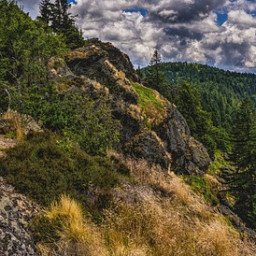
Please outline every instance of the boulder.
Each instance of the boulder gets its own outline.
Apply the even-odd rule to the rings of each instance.
[[[167,145],[167,150],[171,153],[173,161],[172,168],[176,173],[187,174],[203,174],[207,169],[211,161],[207,151],[204,146],[190,135],[190,130],[185,119],[177,109],[175,105],[170,104],[168,108],[168,115],[164,122],[154,129],[158,135]]]

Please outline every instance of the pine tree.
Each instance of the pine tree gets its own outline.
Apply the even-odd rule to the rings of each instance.
[[[158,51],[156,48],[152,57],[150,65],[154,67],[155,71],[156,84],[159,85],[160,81],[159,66],[160,61],[161,63],[161,56]]]
[[[141,83],[142,73],[141,72],[141,68],[139,64],[137,71],[136,69],[137,76],[138,74],[138,79],[139,83]]]
[[[236,163],[238,167],[238,171],[232,174],[230,182],[231,187],[236,195],[238,199],[236,202],[235,207],[240,217],[246,222],[253,228],[256,228],[256,161],[255,163],[256,155],[256,135],[255,110],[253,104],[249,98],[245,98],[242,103],[236,117],[235,124],[232,137],[233,137],[234,148],[233,149],[234,154]]]
[[[52,4],[50,0],[44,0],[40,3],[40,7],[41,19],[47,27],[48,26],[50,25],[50,22],[52,18]]]
[[[240,108],[237,113],[233,130],[232,135],[232,140],[234,144],[233,152],[234,154],[235,160],[237,164],[239,169],[243,169],[247,167],[253,161],[252,154],[253,149],[256,144],[255,129],[256,125],[255,114],[255,110],[252,101],[246,97],[242,102]]]
[[[50,2],[50,0],[42,0],[40,10],[41,14],[41,18],[44,22],[46,24],[53,29],[53,31],[64,36],[64,40],[67,45],[72,49],[83,46],[84,44],[84,40],[82,34],[79,30],[75,25],[75,17],[70,14],[69,10],[71,6],[66,0],[57,0],[53,3]]]

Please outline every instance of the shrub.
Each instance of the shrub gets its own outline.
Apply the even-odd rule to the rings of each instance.
[[[82,90],[67,92],[65,94],[59,95],[56,91],[55,85],[49,84],[43,88],[31,88],[26,98],[24,98],[23,105],[23,112],[30,115],[37,120],[41,120],[46,128],[70,138],[79,144],[88,154],[95,155],[105,155],[108,148],[116,145],[119,141],[119,123],[113,119],[111,111],[105,99],[99,96],[97,99],[92,99],[84,92]]]
[[[0,175],[5,177],[6,181],[11,184],[20,192],[28,196],[43,205],[49,205],[52,201],[57,199],[59,195],[67,192],[83,202],[85,201],[85,191],[91,186],[98,186],[103,190],[107,190],[119,183],[121,176],[113,166],[108,158],[98,156],[94,157],[90,156],[78,148],[72,147],[66,147],[55,142],[61,140],[58,136],[50,132],[40,134],[32,135],[25,141],[19,144],[14,148],[9,150],[7,158],[0,160]]]

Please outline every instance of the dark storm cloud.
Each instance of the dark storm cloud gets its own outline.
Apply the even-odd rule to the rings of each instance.
[[[203,34],[199,32],[191,30],[184,26],[182,26],[178,28],[172,27],[174,28],[165,28],[164,31],[169,37],[171,40],[177,37],[185,39],[189,39],[202,40],[203,36]]]
[[[163,0],[159,2],[157,9],[154,7],[156,2],[152,1],[152,6],[149,6],[150,12],[149,10],[149,15],[148,19],[154,21],[158,20],[164,23],[184,23],[189,22],[195,20],[199,20],[207,16],[212,11],[221,6],[225,4],[226,0],[193,0],[181,1],[177,0],[173,1]],[[149,1],[144,1],[147,2]]]

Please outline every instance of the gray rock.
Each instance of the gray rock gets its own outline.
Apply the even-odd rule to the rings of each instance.
[[[203,174],[207,169],[211,161],[207,151],[203,145],[192,137],[191,137],[189,128],[185,119],[184,118],[174,105],[170,105],[169,107],[167,119],[155,129],[156,132],[161,139],[166,142],[168,151],[171,153],[173,160],[172,169],[178,173],[186,174],[190,174],[194,173],[199,174]]]
[[[151,131],[148,130],[134,137],[131,142],[126,145],[125,153],[129,154],[135,158],[142,159],[147,159],[147,161],[151,164],[158,164],[166,170],[171,166],[171,155],[167,153],[156,134]]]
[[[42,210],[38,206],[26,198],[25,196],[15,193],[13,188],[5,184],[3,179],[0,178],[0,241],[0,256],[15,256],[13,255],[21,256],[35,256],[39,255],[37,252],[36,247],[29,229],[29,225],[32,218],[36,216]]]

